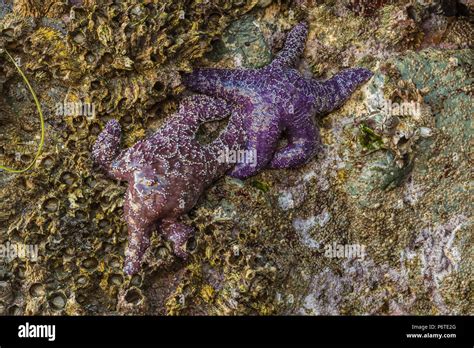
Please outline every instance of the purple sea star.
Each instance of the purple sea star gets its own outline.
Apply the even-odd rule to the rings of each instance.
[[[121,130],[119,123],[115,120],[109,121],[93,146],[93,158],[112,178],[128,181],[128,188],[125,199],[124,208],[125,218],[128,225],[128,244],[124,271],[128,274],[134,274],[140,269],[143,255],[150,244],[150,236],[156,221],[163,235],[173,243],[173,251],[178,257],[186,258],[185,243],[193,232],[192,228],[178,222],[178,217],[191,209],[207,186],[227,172],[234,165],[222,160],[222,152],[238,152],[245,142],[242,119],[234,112],[225,130],[210,144],[202,145],[194,137],[201,123],[226,117],[230,111],[226,101],[206,96],[193,96],[185,99],[181,102],[179,110],[166,124],[150,137],[137,143],[132,147],[120,153]]]
[[[229,174],[242,180],[256,174],[264,168],[289,168],[304,164],[317,152],[320,142],[319,133],[312,118],[316,114],[325,114],[341,106],[359,84],[369,79],[373,75],[369,70],[362,68],[346,69],[325,82],[304,78],[295,68],[296,62],[304,49],[308,28],[306,23],[300,23],[291,30],[283,48],[268,66],[258,69],[227,69],[199,68],[184,76],[185,84],[194,91],[222,98],[229,102],[242,108],[245,129],[247,137],[246,150],[257,155],[256,163],[238,163]],[[278,140],[284,132],[289,143],[283,148],[277,150]]]

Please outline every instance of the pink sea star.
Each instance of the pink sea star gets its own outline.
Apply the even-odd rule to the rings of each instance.
[[[242,128],[242,117],[231,117],[226,128],[215,141],[207,145],[202,145],[194,137],[201,123],[223,118],[229,114],[228,105],[222,100],[204,96],[193,96],[185,99],[181,102],[179,110],[166,124],[150,137],[137,143],[132,147],[120,153],[121,130],[119,123],[115,120],[109,121],[93,146],[93,158],[111,177],[129,182],[123,209],[128,226],[128,244],[124,269],[127,274],[134,274],[140,269],[143,255],[150,244],[150,235],[157,221],[160,231],[173,243],[174,254],[186,258],[185,244],[193,229],[179,222],[178,217],[191,209],[207,186],[220,177],[234,165],[220,159],[223,151],[239,151],[245,142],[245,133]]]

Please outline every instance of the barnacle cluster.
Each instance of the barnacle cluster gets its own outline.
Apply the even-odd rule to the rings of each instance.
[[[347,0],[345,5],[352,11],[358,14],[361,14],[365,16],[369,16],[374,14],[379,8],[386,4],[391,2],[388,0],[372,0],[374,1],[366,0]]]
[[[121,290],[137,285],[136,278],[127,279],[122,273],[126,228],[121,214],[124,189],[94,171],[90,154],[91,146],[105,121],[112,117],[120,120],[127,131],[126,143],[144,135],[151,121],[158,121],[174,108],[174,99],[182,90],[178,72],[189,70],[193,61],[210,49],[210,42],[233,19],[253,8],[257,2],[220,2],[154,1],[138,3],[133,1],[87,1],[83,2],[51,1],[47,4],[36,1],[18,1],[0,22],[0,40],[2,47],[7,48],[30,80],[41,102],[47,125],[44,151],[36,163],[35,170],[22,177],[0,173],[1,205],[0,244],[9,242],[39,246],[37,262],[26,259],[2,260],[1,278],[6,287],[17,295],[2,298],[2,313],[104,313],[115,311]],[[4,165],[19,166],[31,159],[37,146],[38,117],[30,94],[11,62],[2,54],[2,102],[0,160]],[[94,105],[94,114],[59,113],[59,106],[78,103]],[[124,295],[124,302],[136,296]]]
[[[290,307],[286,302],[276,300],[285,291],[281,281],[290,276],[292,266],[298,262],[296,250],[290,248],[294,241],[291,235],[291,222],[283,215],[280,219],[277,206],[270,195],[255,187],[246,188],[236,179],[225,178],[218,187],[211,188],[205,198],[207,202],[213,202],[196,210],[191,218],[198,231],[195,239],[189,247],[193,256],[191,263],[187,266],[179,285],[166,303],[166,311],[171,314],[198,314],[200,310],[210,314],[256,314],[265,315],[279,313]]]

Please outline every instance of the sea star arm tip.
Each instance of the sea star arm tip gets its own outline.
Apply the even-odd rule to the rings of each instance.
[[[167,239],[173,243],[173,253],[182,259],[186,259],[189,255],[186,249],[186,244],[189,238],[194,235],[195,232],[193,228],[178,222],[173,219],[163,219],[160,224],[160,228],[162,232]]]
[[[319,132],[317,128],[312,121],[302,128],[291,128],[288,137],[289,144],[285,147],[275,152],[275,153],[267,168],[276,169],[290,168],[302,165],[312,158],[321,148],[321,142]]]
[[[316,106],[317,112],[321,114],[326,114],[340,107],[352,94],[357,88],[357,87],[371,78],[373,74],[370,70],[363,68],[352,68],[343,70],[324,82],[320,82],[315,80],[311,81],[314,89],[312,93],[316,96],[319,96],[320,104]]]
[[[277,54],[275,58],[271,64],[271,66],[280,66],[285,67],[294,66],[299,58],[302,54],[304,50],[306,40],[308,33],[308,24],[305,22],[301,22],[293,28],[289,33],[286,39],[283,49]]]
[[[124,270],[125,274],[129,275],[133,275],[137,273],[141,268],[142,261],[144,253],[149,248],[150,244],[151,227],[142,228],[139,226],[131,225],[129,221],[129,234],[128,243],[125,254],[125,263]]]
[[[106,125],[103,131],[99,135],[93,147],[92,151],[92,155],[95,163],[107,171],[107,173],[113,177],[115,176],[112,167],[112,162],[116,159],[120,152],[121,134],[121,129],[120,125],[118,121],[112,118]]]

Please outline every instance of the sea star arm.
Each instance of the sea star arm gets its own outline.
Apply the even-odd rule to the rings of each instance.
[[[112,165],[113,161],[116,159],[120,152],[121,134],[121,127],[117,120],[111,119],[106,125],[103,131],[99,135],[96,142],[94,144],[92,151],[92,156],[95,162],[107,172],[113,178],[119,179],[117,174]]]
[[[371,71],[363,68],[352,68],[340,72],[325,82],[320,82],[312,79],[312,88],[317,101],[316,110],[322,114],[330,112],[340,107],[351,95],[358,86],[369,79],[373,74]]]
[[[203,147],[203,151],[205,160],[208,164],[209,175],[215,177],[223,175],[231,168],[235,165],[235,162],[231,161],[229,156],[235,156],[238,152],[244,148],[246,141],[246,133],[243,126],[243,117],[236,109],[231,116],[226,127],[213,142]]]
[[[242,90],[248,84],[246,83],[254,81],[260,73],[259,70],[248,70],[238,69],[232,70],[228,69],[206,68],[196,68],[190,73],[184,75],[184,82],[186,86],[196,92],[205,94],[216,97],[225,99],[227,101],[238,104],[243,104],[247,103],[249,98],[243,95]]]
[[[268,166],[268,168],[278,169],[295,167],[303,164],[313,157],[320,147],[321,143],[319,133],[312,120],[310,121],[300,127],[293,126],[288,129],[288,145],[276,152]]]
[[[257,106],[251,114],[245,114],[244,117],[256,120],[257,122],[252,123],[252,127],[246,130],[247,139],[246,148],[247,154],[253,154],[255,155],[250,157],[251,161],[246,161],[238,163],[231,171],[229,175],[236,178],[244,179],[257,174],[259,172],[264,168],[272,157],[277,145],[280,134],[282,130],[282,125],[278,122],[274,122],[276,116],[267,109],[259,107]]]
[[[160,228],[163,234],[167,239],[173,243],[173,253],[180,258],[185,259],[188,257],[188,253],[186,250],[186,243],[189,238],[194,234],[194,228],[190,227],[178,222],[174,219],[163,219],[160,223]]]
[[[194,95],[186,98],[181,101],[178,114],[183,118],[182,122],[186,123],[191,128],[196,129],[203,123],[222,119],[228,116],[230,112],[230,108],[226,102],[222,99],[212,97],[203,95]]]
[[[124,214],[128,227],[128,244],[125,253],[125,263],[124,272],[129,275],[132,275],[140,271],[143,255],[150,245],[150,240],[152,229],[152,224],[140,214],[142,210],[139,206],[137,207],[133,206],[133,204],[140,205],[137,200],[133,200],[130,188],[126,196],[124,210]]]
[[[277,54],[270,66],[294,67],[298,59],[302,54],[304,50],[305,42],[307,37],[308,31],[308,26],[306,22],[301,22],[292,29],[288,35],[283,49]]]

